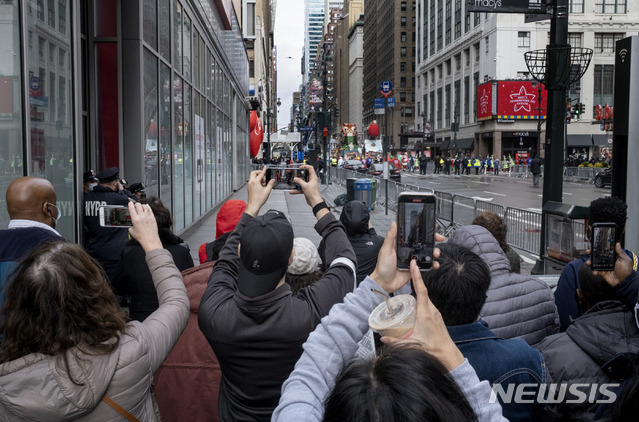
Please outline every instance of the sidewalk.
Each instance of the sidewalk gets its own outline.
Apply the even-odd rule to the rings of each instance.
[[[261,210],[261,214],[270,209],[274,209],[284,213],[291,223],[296,237],[306,237],[318,247],[321,239],[314,228],[316,221],[311,209],[307,204],[303,194],[293,195],[289,194],[287,190],[273,190],[268,200]],[[195,265],[199,264],[198,249],[202,243],[210,242],[215,239],[215,223],[218,209],[216,210],[183,233],[181,237],[189,246]],[[390,208],[386,216],[384,207],[376,207],[371,213],[371,223],[380,235],[384,236],[390,225],[396,218],[395,212]],[[331,206],[338,195],[346,193],[346,187],[338,184],[320,185],[320,192],[324,198]],[[248,201],[248,193],[245,184],[228,198]],[[341,206],[332,210],[337,219],[341,213]]]
[[[307,205],[303,194],[293,195],[289,194],[287,190],[273,190],[268,200],[261,210],[261,215],[270,209],[274,209],[284,213],[291,223],[296,237],[306,237],[318,247],[321,239],[314,228],[316,220],[309,206]],[[215,211],[182,234],[182,238],[189,246],[195,265],[199,265],[198,249],[201,244],[215,240],[215,225],[217,210]],[[385,207],[377,206],[371,212],[371,223],[379,235],[384,236],[390,226],[391,222],[396,220],[396,213],[391,208],[386,216]],[[320,192],[329,205],[333,205],[335,197],[346,192],[346,186],[334,183],[329,185],[320,184]],[[249,200],[246,184],[227,199]],[[530,274],[534,265],[524,261],[521,265],[521,274]],[[335,207],[332,211],[338,220],[341,213],[342,207]],[[383,196],[383,186],[378,194]]]

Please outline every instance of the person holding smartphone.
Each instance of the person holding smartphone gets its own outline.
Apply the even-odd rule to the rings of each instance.
[[[585,255],[571,262],[565,266],[558,281],[554,296],[560,320],[560,331],[565,331],[574,319],[578,318],[581,314],[576,296],[576,292],[579,287],[579,268],[590,259],[590,255]],[[589,236],[594,236],[593,225],[597,223],[614,223],[616,227],[616,239],[620,239],[625,229],[625,224],[627,217],[627,205],[622,199],[615,197],[603,197],[592,201],[589,208],[588,225],[587,229]],[[637,296],[637,290],[636,273],[638,265],[638,259],[635,253],[629,250],[622,250],[621,246],[615,245],[616,255],[620,256],[619,249],[627,255],[628,261],[624,258],[621,262],[632,262],[632,271],[618,271],[608,272],[604,278],[610,283],[614,283],[615,292],[621,297]]]
[[[122,193],[123,187],[120,181],[120,172],[118,167],[112,167],[101,171],[96,176],[100,183],[84,196],[84,214],[85,248],[88,253],[99,262],[112,283],[115,274],[121,251],[128,239],[128,231],[121,228],[102,227],[100,223],[99,212],[101,205],[113,205],[126,206],[131,200]]]

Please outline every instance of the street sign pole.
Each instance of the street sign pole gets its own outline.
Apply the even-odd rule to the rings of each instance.
[[[390,80],[385,80],[381,82],[380,91],[384,97],[384,131],[382,147],[383,153],[383,170],[385,175],[389,175],[388,150],[387,138],[388,134],[388,97],[392,92],[392,84]],[[388,176],[385,179],[385,215],[388,215]]]

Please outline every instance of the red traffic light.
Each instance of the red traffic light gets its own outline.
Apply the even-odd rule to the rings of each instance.
[[[324,127],[323,129],[323,133],[322,131],[324,137],[328,136],[328,127]]]

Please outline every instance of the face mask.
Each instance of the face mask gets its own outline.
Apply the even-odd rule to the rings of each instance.
[[[91,183],[88,185],[89,191],[92,191],[95,186],[97,186],[97,183]]]
[[[53,206],[57,211],[57,216],[55,217],[51,216],[52,219],[54,223],[54,227],[56,226],[58,221],[62,216],[62,214],[58,207],[56,205],[49,203],[46,204]]]

